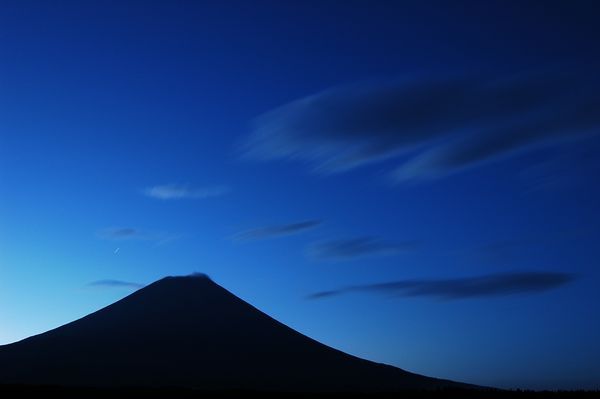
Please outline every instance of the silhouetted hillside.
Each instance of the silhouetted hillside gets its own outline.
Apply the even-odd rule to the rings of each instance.
[[[303,335],[280,323],[230,293],[204,276],[168,277],[152,284],[105,308],[74,322],[16,343],[0,347],[0,384],[12,384],[105,387],[141,387],[150,388],[181,387],[205,390],[259,390],[263,391],[368,392],[395,391],[409,389],[432,389],[467,386],[449,381],[420,376],[394,367],[360,359],[324,345]]]
[[[125,397],[129,398],[200,399],[224,399],[235,398],[240,399],[260,397],[262,399],[314,399],[318,398],[335,399],[430,399],[561,399],[565,398],[588,399],[600,397],[600,392],[596,391],[523,391],[483,390],[446,388],[431,390],[412,390],[390,393],[350,393],[346,392],[332,393],[280,392],[234,391],[208,391],[188,389],[149,389],[80,388],[74,387],[36,386],[0,386],[0,397],[41,397],[80,398],[115,398]]]

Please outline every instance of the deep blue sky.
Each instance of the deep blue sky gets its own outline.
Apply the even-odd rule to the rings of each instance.
[[[0,1],[0,343],[12,342],[81,317],[163,276],[205,272],[227,289],[300,332],[352,354],[428,375],[500,387],[543,388],[600,388],[599,243],[600,101],[597,96],[599,59],[597,17],[593,2],[422,2],[114,1],[14,1]]]

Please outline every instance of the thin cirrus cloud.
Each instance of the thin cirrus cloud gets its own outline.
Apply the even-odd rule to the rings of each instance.
[[[311,258],[319,260],[349,260],[362,257],[392,255],[400,252],[413,250],[418,247],[418,242],[414,241],[394,242],[387,241],[376,237],[355,237],[355,238],[332,240],[313,244],[308,249],[307,253]]]
[[[582,82],[569,73],[545,74],[493,79],[478,77],[435,79],[422,78],[378,84],[365,84],[334,88],[289,103],[266,113],[256,119],[253,131],[241,145],[245,157],[261,160],[291,159],[307,162],[317,171],[325,173],[343,172],[363,165],[391,158],[400,159],[392,175],[396,182],[412,179],[436,178],[486,162],[541,146],[552,145],[563,140],[579,139],[597,133],[600,129],[600,102],[594,82]]]
[[[494,274],[474,277],[451,279],[425,280],[403,280],[384,283],[353,286],[339,289],[319,292],[310,295],[308,299],[320,299],[355,292],[363,292],[380,293],[402,297],[431,297],[443,300],[450,300],[504,296],[517,294],[534,293],[552,290],[571,282],[575,277],[571,274],[548,272],[521,272],[517,273]]]
[[[138,239],[145,237],[145,234],[136,229],[127,227],[119,227],[115,228],[108,228],[100,231],[98,235],[102,238],[107,239],[119,240]]]
[[[98,237],[104,240],[121,241],[152,241],[158,244],[164,244],[179,238],[181,237],[161,232],[156,232],[138,229],[130,227],[113,227],[100,230],[97,234]]]
[[[578,228],[576,229],[563,229],[532,233],[522,236],[515,235],[509,238],[499,239],[488,242],[470,249],[464,255],[474,261],[486,263],[495,262],[503,262],[508,263],[534,255],[541,252],[546,253],[549,248],[567,244],[571,245],[580,240],[589,234],[588,228]]]
[[[297,234],[313,229],[322,224],[323,220],[307,220],[298,222],[280,225],[265,226],[240,232],[233,236],[234,240],[244,241],[266,239]]]
[[[161,200],[192,199],[203,199],[222,196],[230,191],[230,188],[226,186],[198,187],[193,187],[186,184],[168,184],[164,185],[158,185],[146,188],[142,191],[145,196]]]
[[[99,280],[89,283],[88,286],[93,287],[117,288],[124,288],[137,289],[142,288],[146,285],[133,282],[122,281],[120,280],[107,279],[105,280]]]

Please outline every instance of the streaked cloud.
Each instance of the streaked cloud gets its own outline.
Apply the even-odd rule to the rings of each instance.
[[[584,146],[562,146],[559,151],[555,151],[553,155],[530,164],[520,172],[519,177],[526,186],[529,192],[540,191],[549,191],[571,189],[587,184],[589,180],[588,176],[595,174],[600,176],[600,165],[597,154],[600,153],[600,140],[587,140]]]
[[[371,256],[392,255],[399,252],[413,250],[418,247],[418,241],[393,242],[384,240],[376,237],[356,237],[354,238],[333,240],[312,244],[308,250],[308,255],[314,259],[325,260],[348,260],[361,257]]]
[[[88,286],[95,287],[120,288],[125,288],[138,289],[143,287],[146,285],[137,283],[118,280],[106,279],[108,280],[100,280],[89,283]]]
[[[431,297],[444,300],[449,300],[503,296],[518,294],[543,292],[557,288],[571,282],[574,278],[572,274],[549,272],[520,272],[518,273],[494,274],[475,277],[433,280],[404,280],[375,284],[359,285],[333,290],[318,292],[309,296],[310,299],[320,299],[353,292],[365,292],[380,293],[402,297]]]
[[[112,227],[103,229],[97,232],[98,237],[105,240],[124,241],[134,240],[143,241],[152,241],[158,244],[163,244],[180,238],[180,236],[169,234],[164,232],[150,231],[129,227]]]
[[[407,162],[396,170],[394,176],[400,180],[415,178],[435,178],[473,166],[514,154],[518,152],[525,151],[544,146],[551,146],[564,141],[577,139],[596,134],[600,129],[600,116],[586,115],[583,110],[563,110],[553,112],[548,109],[548,115],[544,119],[538,118],[528,122],[520,121],[498,128],[490,128],[485,134],[469,135],[453,142],[439,146],[423,152]],[[596,109],[600,109],[600,100],[594,105]],[[591,113],[591,110],[584,110]]]
[[[164,185],[159,185],[146,188],[143,190],[143,194],[149,197],[162,200],[185,199],[202,199],[221,196],[229,192],[230,188],[226,186],[198,187],[195,187],[185,184],[168,184]]]
[[[570,246],[585,239],[590,233],[589,229],[582,227],[577,228],[561,229],[552,230],[548,228],[544,231],[532,232],[526,235],[515,235],[486,242],[463,252],[463,255],[470,261],[486,264],[495,263],[509,264],[529,259],[534,259],[544,253],[548,253],[549,248],[559,248],[566,245]]]
[[[140,238],[143,234],[139,231],[133,228],[109,228],[101,231],[99,234],[102,238],[121,240]]]
[[[236,240],[255,240],[280,237],[296,234],[312,229],[322,224],[323,220],[308,220],[304,221],[280,225],[275,225],[256,228],[248,230],[235,234],[233,238]]]
[[[128,227],[114,227],[104,229],[98,232],[98,236],[103,239],[114,240],[142,240],[149,239],[148,233],[139,230],[134,228]]]
[[[392,174],[393,180],[397,182],[413,179],[436,178],[490,161],[543,146],[551,146],[562,141],[580,139],[600,132],[600,102],[595,83],[578,80],[576,73],[565,72],[558,74],[531,74],[511,77],[489,78],[479,76],[439,79],[423,78],[375,84],[365,84],[334,88],[286,104],[257,118],[252,133],[241,146],[246,157],[259,160],[291,159],[307,162],[317,171],[327,173],[342,172],[370,163],[392,158],[398,159],[400,164]]]

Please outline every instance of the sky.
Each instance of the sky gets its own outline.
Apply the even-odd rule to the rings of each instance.
[[[426,375],[503,388],[560,389],[600,389],[599,259],[600,255],[600,128],[598,7],[593,2],[479,1],[53,1],[5,0],[0,3],[0,345],[51,329],[95,311],[164,276],[201,272],[246,301],[302,333],[348,353]]]

